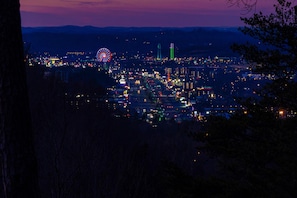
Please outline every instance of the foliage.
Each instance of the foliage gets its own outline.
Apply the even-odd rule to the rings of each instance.
[[[251,18],[241,18],[247,26],[240,29],[243,33],[252,37],[259,42],[256,44],[247,43],[243,44],[233,44],[232,49],[243,55],[243,56],[249,63],[254,72],[270,76],[272,82],[266,85],[259,93],[267,102],[271,106],[296,111],[297,109],[295,99],[297,95],[296,73],[297,67],[297,6],[293,6],[291,1],[283,0],[278,0],[278,4],[274,5],[275,9],[275,12],[265,16],[262,12],[254,14]]]
[[[237,44],[233,45],[233,49],[243,55],[246,60],[253,64],[253,69],[256,69],[256,71],[274,75],[278,78],[285,78],[290,79],[295,74],[297,61],[296,56],[297,42],[296,38],[297,34],[297,16],[295,12],[297,7],[292,7],[292,3],[285,0],[278,0],[278,4],[275,7],[275,13],[265,16],[262,12],[254,14],[251,18],[241,18],[247,26],[240,29],[243,33],[252,37],[259,41],[258,45],[256,44]]]
[[[275,7],[275,12],[267,16],[261,13],[255,14],[249,18],[241,18],[247,26],[242,28],[241,31],[257,40],[257,44],[248,43],[242,44],[236,44],[231,47],[242,55],[250,63],[252,70],[263,75],[271,76],[271,81],[258,91],[259,98],[251,98],[239,101],[247,108],[243,112],[239,112],[228,119],[221,117],[210,117],[204,127],[203,132],[199,132],[194,136],[198,141],[202,143],[198,148],[201,152],[206,153],[214,160],[217,165],[217,172],[212,180],[209,190],[216,186],[223,186],[219,191],[221,197],[297,197],[297,191],[295,187],[297,184],[297,140],[296,111],[297,86],[295,78],[297,67],[296,49],[297,45],[297,23],[296,16],[297,6],[293,7],[291,2],[284,0],[278,0],[278,4]],[[289,117],[281,116],[277,113],[282,109],[291,113]],[[204,181],[210,181],[208,176]],[[197,184],[203,183],[200,179]]]
[[[228,183],[234,183],[234,187],[239,187],[239,192],[234,191],[231,193],[239,193],[246,188],[253,197],[266,197],[270,196],[277,197],[295,197],[297,193],[295,189],[297,175],[296,170],[297,159],[296,155],[297,149],[296,143],[297,137],[296,119],[275,119],[273,114],[259,110],[255,116],[240,115],[240,114],[233,116],[230,120],[220,117],[212,117],[206,127],[204,138],[198,138],[206,143],[200,149],[217,159],[220,168],[218,178],[223,179]]]

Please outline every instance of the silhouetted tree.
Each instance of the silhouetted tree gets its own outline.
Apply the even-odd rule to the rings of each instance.
[[[296,116],[287,117],[279,117],[278,110],[283,109],[291,112],[296,112],[296,103],[297,89],[295,77],[296,73],[296,43],[297,39],[296,10],[292,3],[285,0],[279,0],[275,8],[276,12],[267,16],[260,13],[248,18],[242,18],[247,27],[241,28],[242,32],[256,39],[256,44],[239,44],[233,45],[233,49],[242,54],[245,59],[249,62],[254,72],[258,72],[262,74],[271,76],[271,82],[258,91],[259,98],[251,98],[241,101],[247,111],[239,112],[235,114],[229,119],[222,117],[210,117],[201,130],[194,136],[199,142],[198,151],[209,156],[210,162],[206,164],[212,167],[213,174],[203,177],[188,177],[175,168],[171,168],[171,175],[165,175],[165,180],[171,187],[168,194],[177,194],[189,197],[205,196],[210,197],[296,197],[297,174],[297,135]],[[242,2],[238,0],[232,2]]]
[[[271,76],[271,82],[258,91],[259,99],[250,98],[241,102],[246,106],[247,113],[239,112],[228,119],[221,117],[211,117],[205,127],[204,133],[200,133],[196,137],[204,143],[199,149],[206,152],[216,160],[217,167],[216,181],[223,181],[225,188],[221,188],[221,197],[237,197],[243,195],[247,197],[297,197],[297,192],[295,188],[297,179],[296,169],[297,165],[297,133],[296,116],[286,117],[279,116],[280,109],[284,109],[291,112],[296,112],[296,108],[297,86],[295,78],[297,66],[296,51],[297,38],[296,7],[293,7],[291,2],[284,0],[278,0],[278,4],[274,6],[276,12],[266,16],[261,13],[255,14],[249,18],[241,18],[247,26],[241,29],[242,32],[256,39],[257,44],[246,43],[233,45],[233,49],[242,54],[245,59],[249,62],[254,72],[257,72],[263,75]]]
[[[34,198],[38,196],[37,167],[35,156],[33,143],[34,141],[31,126],[30,112],[27,92],[26,79],[21,28],[20,13],[19,9],[20,5],[18,0],[1,0],[0,3],[0,64],[0,160],[2,185],[1,190],[1,196],[7,198],[30,197]]]
[[[240,29],[243,33],[252,37],[259,42],[255,44],[248,43],[244,44],[236,44],[231,47],[242,55],[250,64],[254,71],[266,75],[270,75],[273,81],[267,85],[258,93],[272,106],[289,110],[297,110],[296,98],[297,94],[297,86],[295,78],[297,67],[297,6],[292,6],[292,2],[285,0],[278,0],[278,4],[275,5],[275,12],[267,16],[260,12],[249,18],[241,18],[248,26],[244,27]]]

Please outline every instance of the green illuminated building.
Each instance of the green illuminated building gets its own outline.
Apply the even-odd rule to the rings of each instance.
[[[174,43],[170,43],[170,60],[174,60]]]

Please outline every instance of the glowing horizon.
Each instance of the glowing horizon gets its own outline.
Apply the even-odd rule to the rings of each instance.
[[[90,25],[100,27],[115,26],[134,27],[178,27],[201,26],[238,26],[243,24],[240,20],[240,16],[245,16],[240,8],[233,6],[231,7],[227,5],[226,0],[170,0],[163,0],[161,3],[160,0],[142,0],[141,2],[136,0],[83,0],[46,0],[42,1],[30,0],[20,0],[21,6],[22,26],[27,27],[50,26],[75,25],[82,26]],[[273,10],[271,0],[263,0],[257,4],[257,10],[265,11]]]

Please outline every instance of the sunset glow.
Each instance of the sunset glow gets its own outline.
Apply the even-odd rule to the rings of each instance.
[[[21,0],[22,25],[26,27],[43,26],[77,25],[82,26],[89,25],[101,27],[112,26],[135,26],[139,27],[150,26],[173,27],[202,26],[237,26],[242,24],[239,18],[244,13],[239,7],[235,6],[230,7],[225,0],[161,0],[144,0],[140,1],[134,0],[62,0],[46,0],[42,1],[30,0]],[[257,5],[256,11],[269,11],[273,10],[272,5],[275,1],[267,0],[260,0]]]

